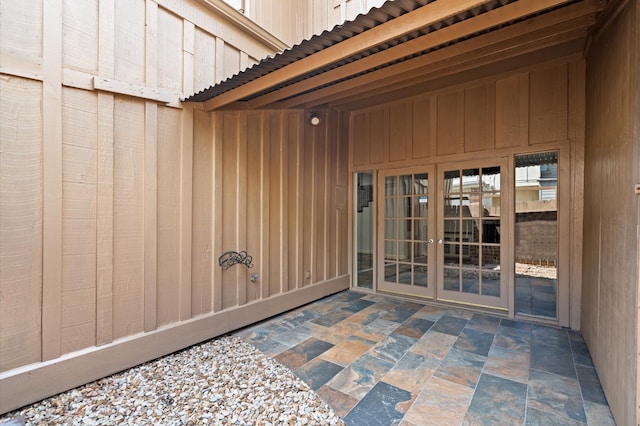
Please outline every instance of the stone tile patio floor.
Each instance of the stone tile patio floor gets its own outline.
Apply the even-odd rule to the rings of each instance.
[[[509,320],[459,309],[451,309],[405,301],[385,296],[346,291],[328,297],[234,333],[287,367],[314,389],[348,425],[522,425],[615,425],[583,338],[579,332]]]

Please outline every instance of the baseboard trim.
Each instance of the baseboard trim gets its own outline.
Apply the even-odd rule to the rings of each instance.
[[[216,313],[201,316],[177,323],[171,324],[153,331],[128,337],[106,345],[84,349],[47,362],[32,364],[0,373],[0,415],[65,391],[124,370],[224,334],[314,301],[329,295],[349,288],[350,282],[349,274],[340,277],[311,285],[282,294]]]

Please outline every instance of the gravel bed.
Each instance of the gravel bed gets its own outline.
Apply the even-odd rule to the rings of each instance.
[[[344,425],[341,419],[304,383],[289,370],[263,354],[249,344],[234,336],[223,336],[52,397],[0,417],[0,422],[23,415],[27,425],[114,425],[118,424],[191,425]]]

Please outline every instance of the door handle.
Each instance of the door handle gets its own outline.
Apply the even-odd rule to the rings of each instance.
[[[443,240],[442,239],[438,239],[438,244],[443,244]]]
[[[433,240],[432,238],[428,240],[429,245],[430,244],[433,244],[434,242],[434,238]]]

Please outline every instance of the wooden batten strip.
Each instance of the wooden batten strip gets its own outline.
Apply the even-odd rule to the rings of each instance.
[[[42,361],[48,361],[61,355],[61,299],[62,277],[62,106],[62,0],[51,0],[44,3],[43,28],[43,99],[42,103],[43,123],[43,159],[43,242],[42,337]]]
[[[179,316],[180,320],[185,320],[191,318],[191,293],[192,261],[193,185],[193,109],[186,105],[182,113],[181,165],[180,214],[180,287]]]
[[[461,0],[455,3],[439,1],[428,4],[412,12],[408,13],[320,51],[270,73],[267,77],[254,80],[218,96],[204,103],[205,110],[212,110],[245,97],[304,74],[330,63],[341,60],[374,46],[410,33],[457,14],[483,5],[492,0]],[[569,0],[561,0],[565,2]]]
[[[96,210],[101,213],[97,216],[96,229],[97,236],[96,255],[97,259],[96,284],[96,345],[102,345],[109,343],[113,340],[113,238],[114,212],[113,200],[114,146],[114,125],[113,121],[114,105],[114,96],[109,94],[98,94],[98,101],[98,153],[97,176],[97,205]]]
[[[157,161],[158,157],[157,146],[157,120],[158,116],[157,105],[148,101],[145,106],[145,131],[144,154],[144,330],[149,331],[155,329],[157,324],[157,228],[158,210],[157,200],[158,190]]]
[[[158,115],[157,104],[146,101],[145,108],[144,174],[144,326],[144,331],[150,331],[156,328],[157,324],[157,209],[157,185],[158,181],[157,170],[158,153],[157,148],[157,127]],[[158,50],[158,5],[151,0],[147,0],[145,4],[145,82],[147,86],[153,88],[157,87]]]
[[[212,163],[212,194],[211,198],[212,226],[212,230],[211,241],[213,254],[212,258],[216,263],[219,256],[223,254],[223,237],[224,233],[223,214],[223,156],[224,114],[213,113],[211,121],[212,128],[211,132],[213,136]],[[220,312],[223,308],[223,299],[222,288],[223,284],[222,275],[222,270],[218,264],[214,263],[212,269],[212,304],[213,312]]]
[[[97,211],[101,213],[97,216],[96,226],[97,240],[96,285],[96,345],[100,346],[112,342],[113,338],[113,255],[114,243],[113,239],[114,209],[114,95],[109,93],[98,93],[98,154],[97,177]],[[101,0],[99,4],[98,67],[101,75],[113,78],[114,70],[115,9],[114,0]],[[68,76],[64,72],[65,82]],[[92,87],[92,77],[89,82]]]

